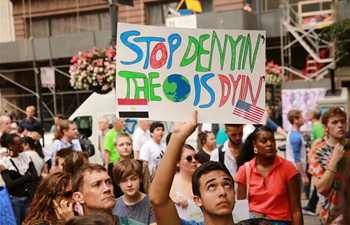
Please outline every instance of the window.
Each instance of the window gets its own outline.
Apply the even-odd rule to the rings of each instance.
[[[80,136],[83,136],[87,138],[91,136],[92,134],[92,128],[93,120],[91,116],[82,116],[80,117],[76,117],[74,120],[75,123],[79,132]]]
[[[35,38],[39,38],[51,36],[57,36],[64,35],[81,32],[90,32],[98,30],[103,30],[110,29],[110,18],[108,10],[101,10],[99,11],[82,12],[79,15],[75,14],[69,14],[51,17],[32,19],[31,22],[29,18],[27,21],[28,33],[29,38],[31,35]]]

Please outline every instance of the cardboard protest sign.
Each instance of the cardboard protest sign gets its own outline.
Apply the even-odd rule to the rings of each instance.
[[[117,102],[117,116],[128,118],[148,118],[152,120],[175,121],[186,121],[193,110],[198,108],[198,122],[223,123],[264,123],[265,101],[265,31],[197,29],[174,28],[147,26],[118,23],[116,92]]]

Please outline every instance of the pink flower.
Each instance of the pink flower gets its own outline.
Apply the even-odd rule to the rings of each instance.
[[[81,74],[82,77],[86,77],[86,71],[82,71]]]
[[[98,51],[98,49],[95,45],[93,48],[93,51]]]
[[[94,69],[90,64],[87,69],[90,71],[93,71]]]
[[[71,63],[75,63],[77,61],[78,57],[77,56],[73,56],[71,60],[70,61]]]

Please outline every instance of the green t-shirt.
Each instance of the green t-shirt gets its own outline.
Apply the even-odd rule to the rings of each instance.
[[[322,123],[318,123],[312,127],[311,136],[311,146],[312,144],[315,140],[323,137],[324,135],[323,131],[323,127]]]
[[[118,152],[115,150],[114,145],[114,139],[118,132],[113,129],[110,129],[106,134],[104,138],[104,150],[110,151],[110,163],[112,163],[119,160],[120,156]]]

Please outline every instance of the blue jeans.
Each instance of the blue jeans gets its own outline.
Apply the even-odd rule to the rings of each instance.
[[[31,201],[29,197],[30,196],[23,197],[11,196],[11,201],[15,217],[17,225],[21,225],[22,223],[26,218],[27,217]]]

